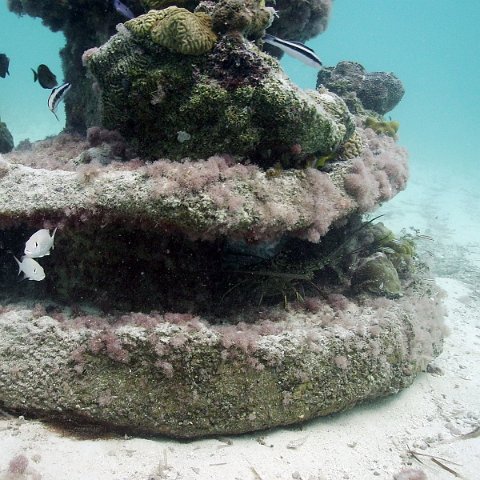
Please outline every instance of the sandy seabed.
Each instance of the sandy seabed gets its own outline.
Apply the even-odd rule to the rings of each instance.
[[[62,433],[40,422],[0,414],[0,479],[85,480],[237,480],[347,480],[391,479],[404,480],[447,480],[455,478],[474,480],[480,478],[480,222],[477,217],[480,198],[474,183],[463,182],[454,184],[449,176],[434,178],[429,187],[412,181],[407,190],[382,209],[384,223],[396,232],[412,226],[433,239],[423,242],[424,255],[431,257],[432,273],[436,281],[446,292],[447,321],[450,331],[442,355],[433,362],[429,371],[418,376],[413,385],[397,395],[358,406],[349,411],[318,419],[302,425],[238,436],[210,438],[186,442],[162,438],[150,439],[127,437],[82,440]],[[24,474],[8,474],[9,461],[22,454],[29,460]],[[410,469],[417,471],[416,477]]]

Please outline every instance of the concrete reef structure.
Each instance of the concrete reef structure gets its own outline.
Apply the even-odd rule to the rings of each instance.
[[[94,422],[125,432],[169,435],[180,438],[239,433],[290,424],[340,411],[363,401],[399,392],[441,351],[444,332],[441,294],[428,279],[427,269],[415,252],[415,233],[395,235],[376,218],[361,218],[405,188],[408,176],[407,153],[397,143],[398,123],[382,117],[403,95],[403,86],[392,74],[367,74],[358,63],[326,70],[316,91],[303,91],[284,75],[277,60],[260,49],[265,29],[286,38],[303,40],[325,29],[331,1],[277,1],[276,5],[258,0],[180,1],[148,0],[128,2],[136,17],[122,23],[111,2],[90,0],[8,0],[11,11],[42,17],[48,27],[66,32],[65,72],[74,89],[67,99],[67,133],[32,144],[25,142],[0,160],[0,408],[65,421]],[[38,260],[46,275],[41,281],[18,282],[13,253],[20,257],[31,234],[40,228],[55,229],[55,248]]]
[[[257,241],[281,238],[285,234],[294,234],[316,242],[329,230],[333,223],[343,219],[356,212],[372,211],[381,203],[391,198],[405,187],[408,176],[406,152],[387,136],[380,137],[366,129],[361,135],[365,145],[363,154],[353,159],[330,162],[328,171],[323,172],[312,168],[280,171],[273,169],[265,171],[255,165],[243,165],[231,157],[216,156],[207,160],[175,162],[162,159],[151,163],[135,162],[103,166],[91,161],[92,155],[98,154],[98,146],[78,155],[77,140],[67,147],[78,156],[65,158],[63,168],[49,170],[22,165],[30,161],[34,164],[37,155],[48,161],[50,152],[58,151],[58,145],[54,143],[51,148],[37,154],[30,152],[14,152],[3,157],[0,195],[5,200],[0,207],[0,222],[4,227],[37,222],[40,216],[61,223],[83,216],[93,222],[120,221],[125,225],[164,228],[180,232],[192,238],[216,239],[225,236],[230,236]],[[87,158],[91,163],[82,164]],[[69,171],[77,166],[78,171]]]
[[[123,432],[167,435],[181,438],[240,433],[299,422],[340,411],[366,400],[394,393],[410,384],[416,376],[441,349],[443,313],[438,294],[430,287],[417,283],[414,289],[409,289],[402,300],[368,299],[359,304],[341,296],[317,303],[315,313],[298,311],[283,314],[270,310],[262,320],[234,325],[212,325],[196,316],[173,314],[156,315],[132,314],[116,319],[86,316],[69,319],[56,314],[54,319],[42,309],[4,308],[0,316],[0,400],[3,409],[27,411],[48,418],[98,423]]]

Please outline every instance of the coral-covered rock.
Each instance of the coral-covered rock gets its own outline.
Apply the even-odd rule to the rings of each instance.
[[[401,82],[393,73],[379,72],[366,72],[365,68],[358,63],[354,62],[343,61],[338,63],[336,67],[330,67],[322,69],[318,74],[317,85],[321,85],[341,96],[347,103],[352,112],[356,112],[358,108],[356,102],[360,101],[363,108],[374,111],[382,115],[390,111],[397,105],[404,95],[404,88]]]
[[[203,55],[180,55],[161,48],[151,39],[157,23],[156,17],[163,11],[153,12],[129,22],[104,46],[84,56],[86,64],[94,75],[102,91],[103,126],[118,130],[137,147],[140,153],[154,157],[166,156],[171,159],[179,159],[183,157],[200,158],[216,154],[227,153],[242,156],[265,167],[280,161],[286,167],[296,166],[309,157],[325,155],[337,149],[355,130],[353,118],[343,101],[331,92],[310,92],[299,89],[284,76],[275,60],[259,51],[254,45],[238,36],[224,36],[210,53]],[[295,156],[290,153],[293,145],[301,145],[301,153]],[[188,141],[178,141],[178,132],[186,132]]]
[[[13,148],[14,146],[14,142],[13,137],[8,129],[7,125],[3,122],[0,121],[0,153],[6,153],[10,152]]]
[[[195,238],[217,239],[227,235],[258,240],[277,239],[290,232],[317,242],[335,221],[345,218],[357,211],[373,210],[382,202],[391,198],[405,187],[408,174],[406,153],[389,137],[375,135],[371,129],[361,132],[364,145],[362,155],[350,160],[332,161],[327,172],[310,169],[277,171],[273,169],[265,171],[256,166],[239,164],[231,157],[213,157],[206,160],[176,162],[161,160],[151,163],[131,162],[101,166],[106,163],[105,152],[110,151],[114,161],[124,148],[120,136],[90,132],[91,148],[100,148],[105,142],[111,145],[110,149],[104,149],[99,161],[89,164],[96,156],[82,140],[62,137],[41,143],[32,150],[13,152],[5,156],[4,173],[0,180],[0,197],[6,200],[0,204],[0,219],[4,225],[35,224],[41,215],[55,222],[77,222],[79,217],[111,223],[120,221],[124,226],[143,224],[145,228],[169,228]],[[86,166],[75,172],[75,167],[86,162]]]
[[[286,39],[304,41],[314,37],[321,33],[326,29],[332,5],[331,0],[312,0],[308,1],[302,0],[279,0],[273,1],[267,0],[266,4],[273,7],[278,14],[268,32]]]
[[[100,119],[94,85],[91,79],[87,77],[80,59],[85,50],[105,43],[115,31],[115,25],[124,18],[114,9],[114,2],[93,0],[67,0],[59,2],[55,0],[8,0],[8,8],[14,13],[41,18],[43,23],[53,31],[63,31],[66,41],[65,48],[61,51],[64,70],[64,78],[72,84],[69,94],[65,99],[66,125],[70,132],[84,133],[89,126],[98,125]],[[307,2],[300,0],[293,2],[289,0],[267,1],[267,9],[255,0],[249,0],[241,3],[248,8],[237,14],[237,21],[225,20],[230,26],[239,27],[240,20],[246,22],[244,33],[254,39],[261,36],[265,27],[273,20],[270,33],[289,39],[304,40],[313,37],[325,29],[331,5],[331,0],[314,0]],[[217,28],[222,31],[226,29],[220,24],[224,15],[220,4],[235,3],[236,0],[229,2],[200,2],[196,0],[129,0],[128,5],[135,15],[140,15],[151,9],[161,9],[173,6],[185,8],[192,11],[201,3],[200,11],[212,11],[218,6]],[[282,53],[275,48],[277,56]]]

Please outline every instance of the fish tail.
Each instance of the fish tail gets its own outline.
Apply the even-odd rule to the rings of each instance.
[[[38,76],[36,71],[32,68],[30,69],[32,70],[34,77],[34,81],[35,83],[38,79]]]
[[[15,256],[14,254],[13,257],[17,263],[19,267],[19,271],[18,274],[19,276],[22,270],[21,267],[21,263]]]
[[[56,231],[57,231],[58,227],[55,227],[55,228],[51,237],[52,239],[52,244],[51,248],[53,251],[54,247],[54,243],[53,243]]]

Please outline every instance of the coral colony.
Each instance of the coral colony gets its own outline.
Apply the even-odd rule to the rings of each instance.
[[[101,423],[115,429],[188,438],[209,434],[237,433],[293,423],[339,411],[365,400],[399,392],[442,350],[444,314],[440,294],[415,250],[415,234],[395,235],[371,212],[405,188],[408,176],[407,153],[397,143],[399,123],[383,118],[403,97],[403,85],[392,73],[368,72],[356,62],[340,62],[336,67],[320,66],[317,54],[301,43],[326,29],[330,0],[264,2],[255,0],[111,2],[105,15],[105,2],[70,0],[51,8],[49,0],[10,0],[12,12],[40,17],[47,27],[65,32],[64,73],[70,89],[65,96],[66,132],[37,143],[22,142],[13,150],[4,123],[0,127],[4,155],[0,160],[0,339],[0,401],[4,408],[68,421]],[[275,56],[285,52],[316,68],[309,71],[319,77],[316,90],[302,90],[289,80]],[[19,264],[29,281],[18,282],[13,256],[26,252]]]

